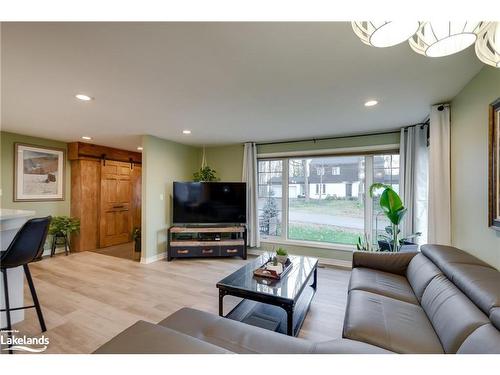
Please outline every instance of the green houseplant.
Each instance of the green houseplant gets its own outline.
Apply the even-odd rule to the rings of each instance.
[[[379,201],[380,206],[391,224],[385,228],[387,235],[379,235],[379,237],[388,243],[390,251],[396,252],[400,250],[402,245],[406,243],[410,239],[421,235],[421,233],[416,233],[404,238],[400,238],[400,231],[399,226],[403,219],[407,211],[407,208],[405,208],[401,199],[398,194],[394,191],[390,185],[379,183],[375,183],[370,186],[369,193],[371,198],[372,196],[373,198],[375,190],[383,189]]]
[[[49,228],[49,234],[53,235],[52,242],[51,256],[55,255],[55,250],[57,245],[64,245],[65,249],[65,254],[68,255],[68,248],[70,248],[70,237],[72,233],[77,233],[80,229],[80,220],[76,218],[72,218],[67,216],[56,216],[52,218]]]
[[[276,258],[279,263],[285,264],[288,258],[288,253],[285,248],[279,247],[276,251]]]
[[[195,182],[216,182],[220,180],[217,176],[217,174],[216,170],[206,165],[202,167],[192,175]]]

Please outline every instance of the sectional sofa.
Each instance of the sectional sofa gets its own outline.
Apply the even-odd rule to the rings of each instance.
[[[435,245],[424,245],[419,253],[389,253],[355,252],[353,258],[353,268],[348,290],[348,300],[344,323],[343,338],[324,342],[313,342],[269,331],[204,312],[188,308],[181,309],[157,324],[139,321],[99,348],[95,353],[222,353],[265,353],[269,354],[292,353],[352,353],[375,354],[402,353],[496,353],[500,355],[500,272],[487,264],[463,251],[452,247]]]

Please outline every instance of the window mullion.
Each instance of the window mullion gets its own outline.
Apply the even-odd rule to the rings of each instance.
[[[364,203],[365,211],[364,209],[365,223],[365,232],[368,238],[369,243],[373,243],[373,201],[369,195],[369,189],[373,182],[373,155],[365,156],[365,180],[364,199]]]
[[[288,220],[289,216],[288,211],[288,205],[289,199],[288,201],[289,193],[288,189],[289,173],[289,159],[287,158],[282,160],[282,224],[281,239],[286,240],[288,239]]]

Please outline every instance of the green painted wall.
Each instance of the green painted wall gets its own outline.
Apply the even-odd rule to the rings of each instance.
[[[66,143],[57,141],[5,132],[0,132],[1,174],[1,180],[0,182],[2,191],[1,200],[1,208],[35,210],[37,216],[56,215],[70,215],[70,163],[66,160],[65,198],[63,201],[43,202],[14,202],[13,198],[14,164],[14,142],[22,143],[34,145],[67,149]]]
[[[271,153],[301,151],[308,151],[326,149],[372,146],[376,145],[399,144],[399,133],[388,134],[361,136],[319,141],[314,142],[310,141],[269,145],[262,145],[258,146],[258,153]],[[222,180],[227,181],[241,181],[243,157],[243,144],[232,145],[206,148],[206,156],[208,165],[216,169]],[[305,255],[349,261],[352,259],[352,252],[343,250],[327,249],[311,246],[305,246],[291,245],[287,244],[286,248],[293,254]],[[267,250],[280,245],[263,241],[260,249]]]
[[[467,251],[494,266],[500,270],[500,232],[490,229],[487,222],[488,185],[488,108],[490,103],[500,97],[500,70],[485,66],[451,102],[451,167],[452,223],[452,241],[453,245]]]
[[[187,181],[192,180],[192,174],[199,166],[200,149],[151,136],[146,135],[142,139],[143,152],[142,167],[142,250],[142,261],[152,261],[157,255],[166,252],[167,229],[171,225],[172,211],[172,189],[174,181]]]
[[[233,145],[214,147],[208,147],[205,149],[207,164],[211,167],[216,169],[218,175],[222,181],[233,182],[241,182],[242,174],[243,152],[244,148],[243,144],[235,144]]]

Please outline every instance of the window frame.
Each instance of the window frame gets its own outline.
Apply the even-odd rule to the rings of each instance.
[[[376,150],[369,149],[364,152],[340,153],[316,154],[298,153],[282,154],[271,157],[266,154],[257,154],[257,164],[261,161],[278,160],[282,160],[282,175],[281,230],[280,236],[261,235],[261,242],[277,244],[284,244],[344,251],[352,251],[356,249],[355,244],[350,245],[339,243],[334,243],[315,241],[288,239],[289,213],[289,177],[290,159],[306,158],[329,157],[356,156],[364,158],[364,182],[365,190],[363,194],[364,212],[364,231],[367,235],[369,241],[373,244],[373,233],[374,229],[373,218],[373,199],[367,198],[368,188],[372,184],[374,179],[373,168],[373,160],[375,155],[399,154],[399,145],[385,145]]]

